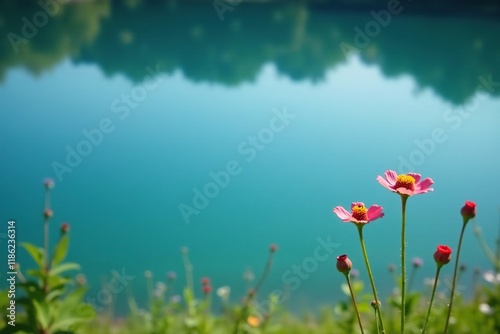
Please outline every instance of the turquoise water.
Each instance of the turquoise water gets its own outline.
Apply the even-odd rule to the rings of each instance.
[[[423,279],[434,274],[433,254],[438,243],[456,247],[461,221],[459,211],[465,200],[474,200],[478,206],[477,222],[492,246],[498,234],[500,169],[500,122],[499,23],[488,17],[439,17],[406,11],[393,15],[390,22],[363,43],[356,31],[374,20],[369,11],[321,11],[302,5],[256,7],[243,4],[226,13],[223,22],[212,8],[168,5],[126,7],[104,2],[73,7],[53,18],[16,51],[4,38],[0,62],[0,144],[1,220],[16,219],[18,241],[42,242],[43,177],[54,177],[52,238],[57,237],[59,222],[70,221],[72,234],[70,260],[80,262],[90,284],[89,298],[96,298],[115,270],[127,274],[140,302],[144,305],[144,271],[152,270],[155,280],[164,280],[168,270],[177,271],[179,281],[184,280],[180,248],[188,246],[196,280],[209,275],[215,287],[232,286],[232,301],[238,301],[244,292],[243,272],[249,268],[258,276],[262,270],[270,242],[280,246],[262,295],[274,290],[287,291],[287,305],[295,309],[313,309],[342,297],[339,286],[343,279],[335,270],[335,257],[346,252],[360,271],[361,278],[367,280],[355,227],[339,220],[332,212],[333,207],[357,201],[384,206],[386,216],[363,229],[376,281],[386,297],[393,286],[386,266],[399,262],[400,200],[374,180],[386,170],[415,171],[435,180],[434,192],[410,198],[408,209],[408,258],[421,257],[425,262],[415,281],[415,288],[423,288]],[[470,282],[473,268],[489,269],[489,264],[470,228],[466,232],[461,260],[469,267],[463,290]],[[22,34],[22,16],[31,18],[40,8],[2,10],[3,33]],[[123,303],[125,291],[112,296],[115,303]],[[356,47],[360,52],[341,52],[346,44]],[[20,261],[27,261],[25,253],[18,251]],[[451,265],[443,275],[451,275]]]

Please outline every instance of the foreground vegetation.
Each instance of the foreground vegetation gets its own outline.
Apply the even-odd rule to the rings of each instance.
[[[177,278],[172,271],[163,282],[154,282],[152,272],[144,273],[149,297],[146,305],[139,306],[130,292],[127,301],[130,312],[126,318],[117,318],[84,302],[87,286],[83,274],[73,274],[81,269],[78,264],[65,262],[69,244],[69,223],[61,223],[59,239],[52,248],[49,238],[49,223],[53,215],[50,205],[50,193],[54,185],[53,180],[45,179],[44,240],[43,248],[27,243],[19,244],[33,259],[38,268],[25,270],[16,262],[9,270],[16,273],[14,289],[12,283],[0,296],[1,316],[0,333],[61,334],[65,333],[128,334],[149,334],[172,333],[200,334],[329,333],[341,334],[364,333],[500,333],[500,240],[496,252],[491,251],[477,226],[474,231],[493,267],[491,271],[483,272],[476,270],[468,299],[456,289],[465,268],[458,265],[463,232],[476,214],[476,204],[468,201],[460,211],[463,222],[457,249],[453,250],[445,245],[438,245],[434,255],[436,266],[436,278],[430,282],[428,291],[413,292],[409,287],[414,274],[423,263],[418,257],[412,260],[410,279],[406,280],[405,233],[407,200],[412,196],[432,191],[433,180],[429,178],[422,180],[419,174],[398,175],[388,170],[383,177],[376,178],[384,187],[400,196],[402,205],[401,273],[395,273],[395,266],[388,269],[395,277],[396,287],[390,298],[379,298],[363,239],[363,227],[384,216],[382,207],[374,204],[368,208],[361,202],[353,202],[350,211],[338,206],[333,211],[342,221],[354,224],[358,231],[360,243],[364,256],[369,282],[359,280],[353,269],[362,265],[354,265],[345,254],[337,256],[337,270],[347,279],[340,288],[346,297],[323,309],[319,313],[300,316],[293,315],[282,307],[284,297],[279,295],[262,296],[260,291],[272,266],[278,246],[272,243],[269,247],[267,260],[260,276],[255,282],[251,278],[247,281],[251,286],[238,304],[230,302],[230,287],[220,287],[214,291],[208,276],[198,282],[193,281],[192,268],[187,247],[181,250],[186,274],[186,279],[181,296],[172,294],[173,283]],[[455,263],[452,282],[441,282],[439,275],[442,266]],[[214,309],[213,302],[221,306]]]

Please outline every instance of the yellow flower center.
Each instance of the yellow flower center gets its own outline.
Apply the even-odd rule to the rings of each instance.
[[[367,211],[368,211],[367,208],[361,205],[357,205],[352,208],[352,217],[359,221],[366,221],[368,220]]]
[[[404,188],[413,191],[415,188],[415,180],[412,176],[404,174],[400,174],[402,175],[398,175],[395,186],[395,189],[402,188]]]

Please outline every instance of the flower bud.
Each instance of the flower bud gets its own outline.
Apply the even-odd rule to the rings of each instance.
[[[451,258],[451,255],[452,251],[450,247],[443,245],[438,245],[436,252],[434,254],[434,258],[438,266],[442,266],[450,262]]]
[[[271,244],[269,247],[269,251],[273,253],[277,251],[278,250],[278,246],[275,244]]]
[[[423,264],[423,260],[417,257],[413,258],[412,261],[413,267],[418,268],[422,266]]]
[[[212,286],[210,285],[203,285],[202,290],[205,295],[209,294],[209,292],[210,294],[212,290]]]
[[[348,275],[350,271],[352,268],[352,263],[345,253],[344,254],[337,257],[337,262],[336,266],[338,271],[346,275]]]
[[[60,230],[61,234],[66,234],[68,231],[69,233],[70,225],[66,222],[65,222],[61,224]]]
[[[380,307],[381,306],[381,302],[380,301],[372,300],[371,302],[371,306],[375,309]]]
[[[43,184],[46,190],[49,190],[54,188],[55,184],[54,180],[50,178],[47,178],[43,180]]]
[[[45,219],[49,219],[53,217],[53,211],[50,209],[45,209],[43,213],[43,215]]]
[[[201,280],[201,284],[204,286],[206,286],[210,285],[211,282],[209,278],[207,277],[203,277]]]
[[[476,213],[476,205],[474,202],[470,201],[466,201],[465,205],[463,206],[461,210],[461,214],[463,218],[465,223],[466,223],[471,219],[475,217]]]
[[[177,276],[176,272],[172,271],[169,271],[167,274],[167,278],[169,281],[173,281],[175,280]]]

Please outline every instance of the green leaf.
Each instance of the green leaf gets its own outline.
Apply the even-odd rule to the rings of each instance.
[[[66,271],[73,270],[80,270],[80,265],[76,263],[65,263],[54,267],[50,270],[49,275],[53,276],[58,275]]]
[[[45,252],[43,248],[40,248],[30,243],[21,243],[21,245],[30,255],[35,262],[36,262],[40,269],[42,269],[45,267],[44,262],[44,258]]]
[[[351,296],[350,293],[349,287],[347,283],[342,283],[341,285],[341,289],[344,294],[350,297]]]
[[[72,309],[77,307],[81,302],[82,301],[87,290],[86,286],[82,286],[77,288],[66,296],[63,301],[61,305],[64,308]]]
[[[364,285],[362,281],[356,280],[354,281],[352,281],[351,284],[353,292],[355,295],[361,293],[363,291]]]
[[[52,266],[55,266],[62,262],[65,258],[67,254],[69,242],[69,238],[68,234],[64,234],[59,240],[56,246],[55,247],[52,259]]]
[[[43,281],[45,279],[46,275],[45,269],[29,269],[31,270],[27,270],[27,274],[31,276],[35,277]]]
[[[50,316],[49,307],[43,300],[40,304],[37,300],[33,300],[33,304],[35,309],[36,314],[36,318],[37,320],[44,329],[48,329],[51,321]]]
[[[405,313],[407,317],[413,310],[417,305],[420,298],[420,295],[417,293],[412,293],[408,295],[407,295],[406,299],[405,308]]]

